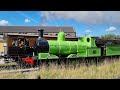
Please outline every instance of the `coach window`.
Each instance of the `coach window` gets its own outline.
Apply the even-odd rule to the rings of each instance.
[[[12,39],[12,46],[17,46],[17,39]]]
[[[56,32],[56,37],[58,35]]]
[[[48,35],[48,33],[44,33],[44,35]]]
[[[24,39],[22,38],[20,38],[18,39],[19,47],[24,46]]]
[[[28,46],[29,46],[29,39],[25,39],[25,45]]]

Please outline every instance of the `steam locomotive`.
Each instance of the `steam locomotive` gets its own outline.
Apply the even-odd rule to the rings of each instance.
[[[24,46],[23,48],[16,49],[15,51],[17,52],[17,56],[14,57],[14,54],[10,54],[11,50],[13,51],[13,46],[12,48],[7,51],[9,51],[8,55],[15,59],[16,62],[20,61],[20,63],[24,63],[23,62],[27,64],[32,65],[40,64],[42,60],[43,61],[58,60],[62,60],[62,61],[66,60],[75,59],[79,60],[89,58],[93,58],[97,61],[99,58],[104,57],[110,57],[119,56],[120,54],[120,40],[114,39],[115,40],[109,39],[104,40],[102,39],[89,36],[86,36],[78,38],[78,41],[66,41],[65,38],[65,33],[62,31],[60,31],[57,37],[57,40],[46,40],[43,36],[44,30],[42,29],[37,31],[39,32],[39,37],[34,41],[34,45],[31,49],[31,47]]]
[[[44,30],[42,29],[43,30],[39,30],[39,36],[38,38],[31,57],[27,57],[20,59],[23,61],[32,65],[40,63],[41,61],[58,60],[63,60],[70,59],[77,59],[79,60],[87,58],[93,58],[97,61],[101,59],[98,58],[105,57],[112,57],[117,56],[117,58],[120,54],[120,40],[114,39],[115,40],[109,39],[105,40],[98,38],[96,38],[89,36],[80,37],[78,40],[79,41],[66,41],[65,38],[65,33],[63,31],[59,32],[57,39],[58,40],[46,40],[43,36],[43,34]]]

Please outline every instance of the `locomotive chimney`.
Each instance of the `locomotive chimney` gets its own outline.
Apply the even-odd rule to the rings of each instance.
[[[43,34],[44,30],[42,29],[40,29],[38,30],[39,34],[39,38],[43,38]]]

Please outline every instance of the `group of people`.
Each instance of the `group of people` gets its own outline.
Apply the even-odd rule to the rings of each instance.
[[[18,47],[25,46],[29,46],[29,40],[27,39],[26,38],[24,43],[24,39],[18,39],[18,42],[17,39],[13,39],[12,44],[12,46],[20,46]]]

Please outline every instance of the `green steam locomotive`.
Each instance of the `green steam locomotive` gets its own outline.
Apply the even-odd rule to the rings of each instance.
[[[109,39],[105,40],[102,39],[89,36],[80,37],[79,36],[78,41],[66,41],[65,38],[65,33],[62,31],[60,31],[58,35],[57,40],[46,40],[43,36],[44,30],[42,29],[43,30],[39,30],[39,36],[36,43],[32,57],[28,57],[22,58],[22,62],[23,61],[32,65],[34,65],[36,63],[40,63],[40,61],[52,60],[57,59],[63,58],[68,59],[72,59],[72,58],[76,59],[85,58],[94,58],[98,59],[100,57],[106,57],[119,56],[120,54],[120,40],[115,39],[113,40]]]

